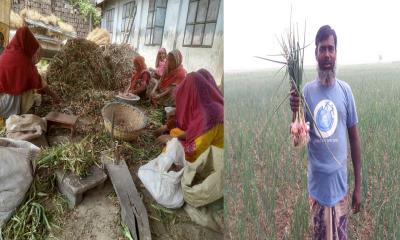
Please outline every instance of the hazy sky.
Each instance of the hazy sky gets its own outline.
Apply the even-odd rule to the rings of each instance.
[[[305,54],[305,65],[315,65],[314,51],[315,47],[315,36],[320,26],[328,24],[335,30],[338,38],[337,57],[338,65],[379,62],[379,55],[382,55],[382,62],[400,61],[400,4],[394,0],[365,1],[357,0],[338,0],[334,1],[308,0],[297,1],[293,0],[248,0],[244,1],[234,0],[225,0],[224,5],[224,70],[256,69],[274,67],[279,67],[279,65],[255,58],[252,56],[266,56],[270,54],[279,54],[281,50],[277,38],[288,31],[291,6],[292,8],[292,22],[298,24],[300,35],[304,34],[304,24],[306,20],[306,42],[311,43]]]

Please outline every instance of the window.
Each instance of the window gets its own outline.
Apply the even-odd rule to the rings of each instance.
[[[113,30],[114,14],[114,9],[110,9],[105,12],[105,27],[111,35],[113,34]]]
[[[136,10],[136,3],[134,0],[123,5],[122,18],[122,24],[121,31],[125,36],[125,34],[129,34],[130,29],[134,30],[134,25],[133,21],[135,20]]]
[[[149,9],[148,13],[146,30],[145,39],[145,44],[148,45],[157,45],[161,46],[162,42],[163,33],[166,13],[167,4],[167,0],[149,0]]]
[[[219,10],[220,0],[190,0],[188,10],[185,32],[183,46],[190,47],[212,47],[218,14]]]

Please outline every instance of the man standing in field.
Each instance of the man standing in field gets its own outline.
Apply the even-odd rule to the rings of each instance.
[[[350,86],[343,81],[336,79],[336,61],[337,39],[335,31],[329,26],[325,25],[320,28],[316,36],[315,42],[316,46],[315,54],[318,65],[318,74],[315,80],[306,84],[303,91],[305,101],[311,112],[305,109],[305,119],[311,123],[310,130],[310,140],[308,144],[308,190],[310,198],[313,232],[313,239],[347,239],[348,205],[347,194],[348,190],[347,169],[347,133],[350,144],[351,155],[354,171],[355,184],[352,199],[353,214],[359,212],[361,200],[361,153],[359,136],[357,126],[358,120],[355,103]],[[293,90],[290,100],[292,112],[298,112],[300,99]]]

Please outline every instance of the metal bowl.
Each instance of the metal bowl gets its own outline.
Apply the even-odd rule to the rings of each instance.
[[[135,105],[140,99],[140,97],[134,94],[130,93],[127,94],[129,95],[116,95],[116,98],[118,102],[130,104],[131,105]]]
[[[175,107],[165,107],[164,109],[166,113],[167,114],[168,114],[175,110]]]

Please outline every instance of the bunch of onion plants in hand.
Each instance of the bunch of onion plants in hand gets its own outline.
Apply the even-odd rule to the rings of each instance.
[[[294,94],[300,97],[299,110],[293,113],[292,121],[290,125],[290,130],[291,138],[292,142],[295,147],[300,147],[304,146],[308,143],[309,139],[309,123],[305,121],[304,107],[307,106],[302,93],[303,67],[304,54],[305,42],[305,32],[304,34],[304,38],[302,46],[300,44],[298,30],[296,34],[293,28],[291,26],[289,31],[286,35],[286,38],[282,36],[280,43],[282,49],[282,53],[278,55],[283,57],[285,61],[279,61],[267,58],[257,57],[259,58],[277,63],[283,64],[286,71],[285,77],[289,78],[291,90],[290,94]]]

